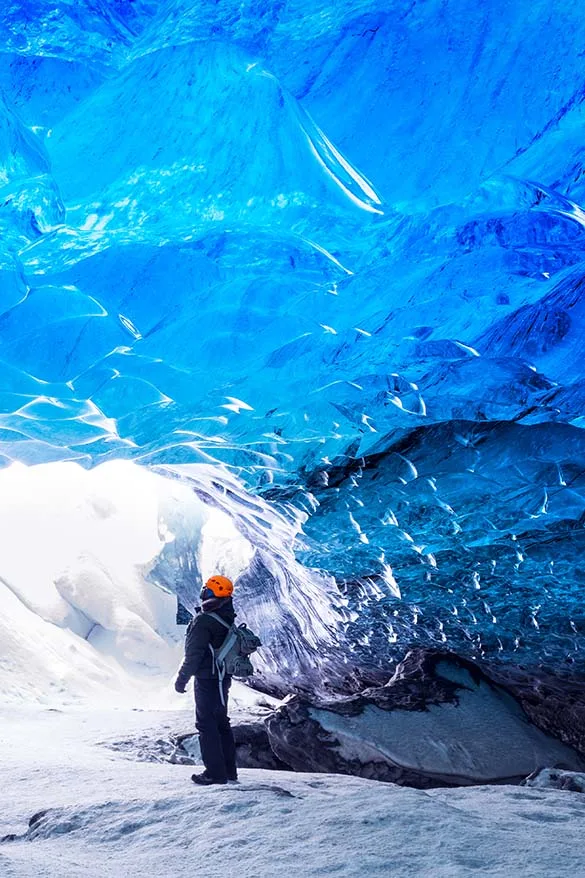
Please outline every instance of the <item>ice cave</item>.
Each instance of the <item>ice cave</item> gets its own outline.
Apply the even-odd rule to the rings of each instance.
[[[233,696],[242,713],[241,753],[257,796],[345,799],[329,838],[338,848],[357,811],[377,808],[373,783],[409,827],[424,796],[468,795],[457,807],[487,817],[486,793],[515,826],[524,806],[496,798],[522,781],[527,802],[548,796],[565,828],[561,838],[540,813],[532,821],[547,838],[517,835],[507,857],[482,848],[471,825],[445,824],[436,837],[462,832],[463,852],[445,860],[398,861],[402,847],[386,851],[371,827],[363,848],[338,865],[306,841],[304,876],[567,875],[585,872],[576,830],[585,810],[585,636],[585,37],[585,11],[567,0],[314,0],[7,0],[0,11],[0,743],[8,753],[39,724],[46,749],[29,771],[48,771],[40,800],[22,777],[21,755],[0,757],[10,788],[0,803],[0,872],[11,878],[34,876],[122,878],[135,862],[122,842],[111,872],[97,849],[147,793],[154,768],[167,758],[158,743],[193,708],[171,690],[185,628],[206,577],[216,572],[234,579],[241,614],[262,638],[254,681]],[[80,773],[89,769],[88,728],[120,754],[117,777],[136,784],[120,813],[101,812],[101,802],[123,794],[98,786],[88,799],[79,780],[69,789],[54,739],[64,735]],[[161,839],[133,850],[150,876],[190,875],[160,864]],[[297,855],[267,864],[264,847],[241,875],[290,876]],[[197,761],[196,744],[184,735],[161,772],[177,797],[177,758]],[[231,874],[199,840],[207,878]],[[288,772],[321,780],[273,781]],[[175,797],[168,819],[186,821]],[[96,855],[79,867],[83,841]],[[45,845],[60,836],[58,856]]]

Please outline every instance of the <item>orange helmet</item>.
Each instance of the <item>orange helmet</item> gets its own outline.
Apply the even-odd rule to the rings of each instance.
[[[206,581],[206,588],[213,592],[214,595],[219,598],[224,597],[228,597],[232,595],[234,590],[233,583],[228,578],[221,575],[215,575]]]

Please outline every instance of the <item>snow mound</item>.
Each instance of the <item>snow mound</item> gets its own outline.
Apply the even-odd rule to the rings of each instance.
[[[566,790],[567,791],[585,793],[585,773],[552,768],[545,768],[533,773],[524,782],[524,786],[540,789]]]
[[[167,683],[180,659],[181,630],[175,625],[176,598],[149,582],[146,575],[168,538],[159,528],[160,494],[172,491],[166,479],[138,467],[118,460],[88,472],[73,462],[30,467],[17,464],[1,471],[0,531],[4,537],[0,565],[0,653],[0,692],[6,700],[31,700],[43,703],[104,697],[127,698],[130,691],[142,698],[157,676]]]

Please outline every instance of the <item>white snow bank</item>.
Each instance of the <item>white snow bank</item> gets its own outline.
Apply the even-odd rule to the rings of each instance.
[[[2,703],[25,701],[32,701],[42,704],[70,703],[78,700],[107,699],[113,703],[128,699],[129,684],[118,662],[101,655],[86,641],[71,631],[47,622],[21,602],[16,595],[0,582],[0,699]],[[147,695],[146,689],[135,681],[133,694],[136,702]]]
[[[2,552],[0,558],[0,576],[27,607],[47,621],[85,633],[93,623],[97,604],[93,584],[88,577],[87,568],[100,559],[97,576],[107,568],[110,578],[110,589],[118,588],[116,604],[126,603],[128,611],[143,613],[151,626],[159,609],[157,604],[144,606],[146,597],[136,576],[136,566],[149,564],[164,545],[158,531],[157,481],[163,481],[147,471],[123,462],[113,462],[88,471],[73,463],[50,464],[32,467],[15,464],[0,472],[0,532],[2,536]],[[112,596],[106,592],[98,603],[102,614],[98,622],[111,623],[106,612]],[[86,569],[85,580],[75,584],[67,573],[78,564]]]
[[[503,786],[487,786],[448,790],[418,791],[351,777],[242,771],[240,784],[199,789],[189,781],[192,768],[165,764],[134,763],[96,742],[124,734],[150,731],[153,736],[181,726],[181,715],[118,714],[12,710],[9,724],[0,711],[0,776],[0,834],[24,835],[31,815],[48,810],[25,839],[0,844],[0,873],[7,878],[117,878],[128,875],[147,875],[151,878],[190,878],[194,875],[216,878],[237,875],[246,878],[315,878],[333,874],[345,878],[466,878],[471,875],[534,878],[585,874],[585,850],[582,841],[585,818],[585,798],[578,794]],[[44,741],[43,748],[34,749],[34,741]]]

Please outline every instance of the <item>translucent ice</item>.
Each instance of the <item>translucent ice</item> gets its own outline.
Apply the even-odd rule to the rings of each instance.
[[[336,576],[351,605],[347,633],[357,660],[384,662],[397,643],[447,643],[470,654],[582,663],[585,625],[582,596],[585,471],[582,289],[585,248],[581,56],[585,21],[576,3],[536,0],[529,8],[455,0],[414,4],[263,2],[89,2],[13,3],[0,29],[0,70],[5,104],[0,107],[0,380],[0,461],[76,460],[86,466],[119,457],[155,464],[216,466],[267,504],[306,518],[295,558]],[[282,561],[266,554],[261,579],[272,563],[281,590]]]

